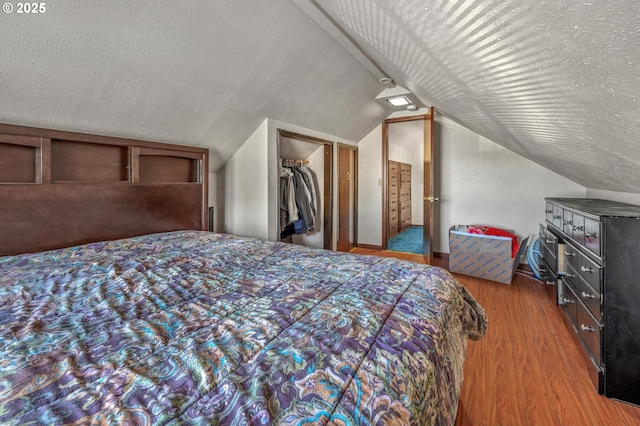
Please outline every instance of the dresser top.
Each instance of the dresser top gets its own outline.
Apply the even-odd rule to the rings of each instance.
[[[547,201],[555,204],[599,217],[640,217],[640,206],[629,204],[616,202],[608,200],[581,198],[546,198]]]

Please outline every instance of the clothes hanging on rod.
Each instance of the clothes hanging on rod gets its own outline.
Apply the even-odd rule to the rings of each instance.
[[[317,210],[317,199],[313,173],[306,165],[308,160],[281,160],[280,173],[280,191],[281,195],[280,206],[280,218],[281,238],[285,238],[294,234],[303,234],[314,230]]]

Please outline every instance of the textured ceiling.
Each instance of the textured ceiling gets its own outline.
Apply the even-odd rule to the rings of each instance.
[[[410,89],[427,105],[434,105],[439,111],[474,131],[586,187],[640,193],[640,2],[617,0],[565,0],[543,1],[521,0],[396,1],[378,0],[317,0],[317,4],[384,70],[400,84]]]
[[[229,158],[267,117],[328,133],[352,141],[358,141],[391,112],[373,100],[384,87],[327,33],[318,26],[290,0],[176,1],[146,0],[125,2],[116,1],[83,0],[79,1],[46,1],[46,13],[37,15],[0,13],[0,122],[5,123],[111,135],[207,147],[211,153],[211,168],[214,172]]]
[[[552,1],[498,0],[400,0],[230,0],[177,2],[156,0],[130,2],[84,1],[46,1],[46,13],[39,15],[0,14],[0,122],[104,134],[209,147],[213,172],[217,170],[267,117],[358,141],[392,112],[373,99],[385,87],[341,45],[296,5],[304,1],[319,5],[344,32],[397,83],[412,90],[425,105],[434,105],[440,112],[480,134],[586,187],[640,193],[640,10],[640,2],[617,0],[556,0]]]

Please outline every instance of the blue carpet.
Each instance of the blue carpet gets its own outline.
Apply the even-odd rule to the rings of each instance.
[[[387,250],[402,252],[419,254],[423,254],[423,226],[411,226],[389,240],[387,246]]]

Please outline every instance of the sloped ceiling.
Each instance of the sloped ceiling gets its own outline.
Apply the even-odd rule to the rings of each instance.
[[[217,171],[267,116],[357,142],[392,112],[373,99],[385,87],[295,4],[304,0],[197,0],[186,2],[147,0],[124,2],[87,0],[79,1],[47,1],[45,14],[0,13],[0,122],[209,147],[212,171]],[[320,7],[375,63],[399,84],[412,90],[423,102],[474,131],[586,187],[640,193],[640,2],[620,0],[509,0],[305,0]]]
[[[372,100],[384,87],[330,36],[303,13],[291,0],[175,1],[148,0],[118,1],[83,0],[79,1],[47,1],[45,14],[0,13],[0,122],[207,147],[211,153],[210,167],[214,172],[235,152],[267,117],[328,133],[352,141],[358,141],[391,112]]]
[[[472,130],[586,187],[640,193],[640,2],[618,0],[565,0],[543,1],[521,0],[400,0],[317,0],[317,4],[383,69],[398,83],[410,89],[427,105],[434,105],[439,111]]]

